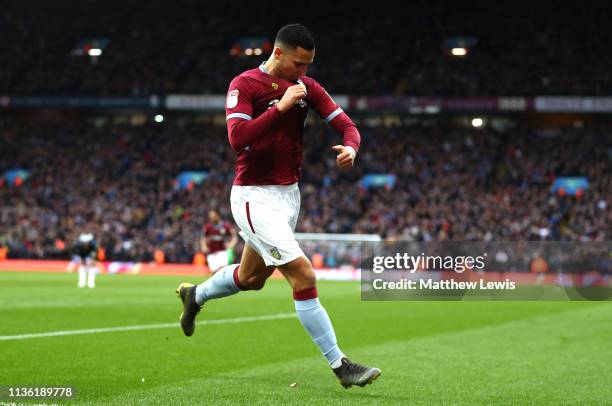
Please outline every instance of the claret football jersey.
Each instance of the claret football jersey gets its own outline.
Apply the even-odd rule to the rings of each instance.
[[[300,179],[303,159],[303,136],[305,122],[309,109],[313,108],[324,121],[329,123],[343,111],[320,84],[310,77],[304,76],[299,81],[305,85],[307,92],[306,97],[282,115],[272,128],[250,145],[245,146],[237,152],[236,171],[233,184],[238,185],[286,185],[295,183]],[[226,102],[226,117],[228,121],[232,119],[250,120],[255,119],[272,107],[282,98],[288,87],[297,84],[269,75],[263,64],[258,68],[248,70],[233,79],[228,90]]]

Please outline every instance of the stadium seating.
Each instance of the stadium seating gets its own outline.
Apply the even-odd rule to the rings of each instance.
[[[518,127],[501,132],[489,126],[478,130],[449,121],[434,120],[411,125],[380,126],[360,125],[364,139],[355,169],[343,173],[334,168],[334,155],[330,148],[339,139],[326,125],[312,125],[307,131],[302,189],[302,207],[298,232],[373,233],[384,237],[423,240],[609,240],[612,211],[609,206],[609,192],[612,188],[609,130],[590,127],[540,130]],[[85,228],[94,230],[109,259],[132,260],[152,260],[155,249],[163,249],[169,262],[191,262],[208,208],[219,208],[223,217],[231,219],[228,202],[235,156],[227,141],[225,127],[186,119],[135,127],[83,119],[23,124],[13,119],[0,121],[0,174],[11,168],[24,168],[31,174],[20,186],[1,182],[0,246],[9,246],[9,256],[36,258],[65,257],[72,239]],[[576,196],[551,192],[552,181],[559,176],[586,176],[590,185]],[[199,186],[182,189],[177,186],[176,175],[187,170],[207,171],[208,178]],[[397,179],[394,187],[362,187],[361,178],[368,174],[394,174]]]

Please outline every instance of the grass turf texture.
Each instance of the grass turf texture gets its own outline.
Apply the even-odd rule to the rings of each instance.
[[[184,337],[178,325],[180,306],[173,289],[186,278],[119,275],[98,277],[96,290],[76,289],[76,274],[0,273],[0,336],[56,331],[176,322],[176,328],[171,328],[0,341],[0,385],[73,385],[78,389],[77,401],[47,403],[123,405],[130,404],[428,404],[435,403],[458,404],[603,404],[612,400],[612,303],[579,302],[361,302],[358,283],[319,282],[319,294],[332,319],[341,348],[351,359],[383,369],[382,377],[368,387],[343,390],[296,318],[198,326],[193,338]],[[293,302],[286,281],[272,280],[261,292],[248,292],[206,304],[198,320],[225,319],[293,312]]]

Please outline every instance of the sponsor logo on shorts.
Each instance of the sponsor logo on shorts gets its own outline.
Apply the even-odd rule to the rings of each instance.
[[[282,259],[281,258],[281,255],[279,251],[276,247],[272,247],[270,250],[272,257],[278,260]]]

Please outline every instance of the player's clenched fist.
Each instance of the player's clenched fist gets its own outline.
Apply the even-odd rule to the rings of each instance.
[[[338,167],[343,169],[352,167],[353,166],[356,154],[355,150],[351,146],[336,145],[331,148],[338,154],[336,158],[336,163]]]
[[[302,84],[298,84],[289,87],[281,99],[277,104],[278,110],[283,113],[293,107],[296,103],[298,101],[306,96],[306,87]]]

